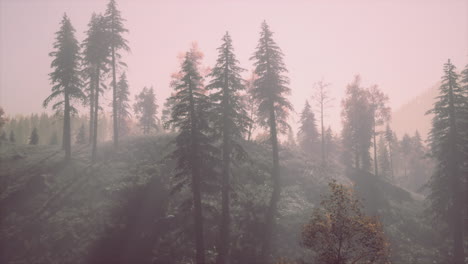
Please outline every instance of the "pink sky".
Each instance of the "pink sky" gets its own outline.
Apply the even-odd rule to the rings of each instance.
[[[289,71],[292,92],[290,99],[298,113],[302,109],[305,99],[310,97],[312,84],[322,78],[331,83],[332,94],[336,98],[329,120],[335,129],[340,125],[339,106],[347,83],[352,82],[354,74],[361,74],[365,87],[375,83],[390,96],[392,108],[396,108],[430,87],[440,79],[443,64],[449,57],[460,70],[467,63],[468,47],[468,0],[424,0],[314,1],[218,1],[179,1],[117,0],[130,33],[127,38],[133,51],[124,58],[128,65],[128,77],[132,93],[131,97],[145,86],[154,85],[161,106],[170,91],[169,86],[170,74],[178,70],[177,55],[189,49],[191,42],[197,41],[205,56],[204,64],[210,67],[214,64],[222,35],[227,30],[231,33],[238,58],[245,69],[252,69],[252,64],[249,60],[257,44],[261,22],[265,19],[275,33],[274,38],[285,54],[285,62]],[[104,12],[108,0],[0,0],[0,104],[9,115],[42,112],[41,103],[51,90],[48,76],[51,60],[48,56],[63,13],[67,12],[77,32],[78,41],[83,40],[88,21],[93,11]],[[105,97],[104,105],[109,105],[111,96],[109,92]]]

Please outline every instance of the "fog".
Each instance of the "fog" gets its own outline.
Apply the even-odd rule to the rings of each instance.
[[[439,81],[440,65],[450,57],[455,65],[466,65],[468,52],[468,2],[463,0],[437,1],[295,1],[154,1],[118,1],[129,32],[127,36],[132,52],[123,56],[128,66],[127,72],[132,96],[145,86],[153,85],[160,104],[170,93],[170,74],[178,70],[177,56],[189,49],[192,42],[197,42],[205,57],[202,64],[212,67],[216,58],[216,50],[225,31],[229,31],[241,66],[250,71],[254,68],[249,60],[255,49],[261,21],[266,20],[275,32],[275,39],[285,54],[285,61],[291,81],[291,100],[297,113],[303,107],[304,101],[312,95],[312,85],[322,79],[331,83],[332,95],[336,100],[329,113],[331,127],[340,128],[339,104],[346,86],[359,73],[365,86],[376,84],[390,97],[391,106],[395,110]],[[22,114],[45,111],[41,106],[51,87],[48,77],[51,59],[48,54],[51,50],[55,32],[63,12],[68,14],[77,32],[77,38],[81,42],[92,12],[105,12],[105,0],[86,0],[82,1],[62,0],[1,0],[0,5],[0,103],[9,115]],[[298,118],[292,115],[292,122],[297,122]]]
[[[357,1],[257,1],[29,0],[0,0],[0,263],[96,263],[219,264],[467,264],[468,257],[468,1]]]

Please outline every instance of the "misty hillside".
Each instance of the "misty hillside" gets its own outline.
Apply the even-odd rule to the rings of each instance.
[[[183,210],[170,199],[183,200],[188,193],[170,194],[170,186],[175,164],[163,158],[170,150],[169,142],[174,136],[139,137],[122,141],[121,150],[113,153],[111,144],[105,144],[101,147],[98,162],[92,166],[86,154],[89,149],[85,145],[74,152],[75,159],[69,164],[63,163],[63,153],[55,146],[4,146],[1,151],[0,193],[1,223],[0,238],[2,263],[81,263],[175,263],[190,255],[186,243],[180,244],[191,231],[184,229],[184,222],[188,220]],[[284,160],[284,190],[279,207],[279,231],[275,239],[278,249],[276,256],[293,256],[298,259],[305,255],[298,241],[301,228],[311,214],[313,208],[319,205],[320,197],[326,190],[326,183],[333,177],[344,183],[354,182],[358,186],[357,193],[365,202],[366,209],[380,216],[392,246],[391,258],[396,262],[412,259],[430,259],[436,254],[432,231],[421,222],[423,204],[417,196],[362,171],[352,171],[350,178],[340,176],[338,171],[322,171],[319,167],[304,159],[302,153],[286,147],[279,153]],[[270,150],[267,145],[257,143],[247,146],[253,160],[241,163],[235,169],[241,173],[233,180],[236,193],[232,207],[234,244],[232,255],[241,263],[256,257],[248,245],[255,242],[263,209],[267,204],[267,190],[262,183],[267,181],[266,172],[270,162],[264,158]],[[213,243],[219,209],[216,197],[218,192],[211,192],[203,201],[206,211],[208,246]]]
[[[410,135],[414,134],[417,129],[423,139],[426,139],[431,127],[432,115],[426,115],[427,111],[433,108],[435,100],[438,95],[438,90],[441,83],[438,83],[426,90],[421,94],[394,111],[392,114],[392,127],[400,139],[406,133]]]

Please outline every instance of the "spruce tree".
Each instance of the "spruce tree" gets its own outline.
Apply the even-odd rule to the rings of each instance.
[[[93,92],[88,95],[92,104],[91,111],[93,111],[90,117],[92,123],[90,127],[92,127],[92,132],[90,136],[92,139],[92,161],[96,161],[97,151],[98,127],[98,113],[101,108],[99,104],[99,97],[103,92],[106,86],[101,83],[102,75],[108,71],[107,65],[109,64],[109,57],[110,51],[108,34],[106,30],[106,21],[102,15],[93,14],[88,25],[89,29],[86,33],[87,35],[83,43],[83,59],[84,63],[91,73],[90,78],[90,90]]]
[[[47,97],[43,102],[43,106],[47,107],[50,102],[55,99],[60,98],[53,106],[53,110],[58,111],[63,110],[63,147],[65,150],[65,156],[68,161],[71,157],[71,114],[78,112],[71,103],[75,99],[83,100],[85,97],[81,88],[81,82],[79,74],[80,50],[78,42],[74,35],[75,30],[66,14],[64,13],[60,29],[56,34],[56,40],[54,44],[54,51],[49,54],[53,59],[51,66],[55,70],[50,75],[51,82],[54,86],[52,88],[52,94]]]
[[[394,173],[393,157],[394,149],[395,139],[393,135],[393,132],[388,124],[387,124],[385,132],[385,139],[387,143],[389,153],[390,169],[390,175],[392,180],[395,180]]]
[[[222,206],[219,247],[217,262],[219,264],[223,264],[227,261],[229,249],[230,233],[230,213],[229,200],[231,161],[232,157],[245,152],[240,144],[243,135],[246,131],[249,122],[246,111],[244,110],[240,93],[245,89],[240,73],[244,70],[238,65],[239,63],[235,56],[230,35],[227,31],[222,40],[222,44],[218,49],[218,58],[216,64],[209,75],[212,79],[206,89],[211,91],[210,100],[213,105],[212,112],[212,125],[213,123],[216,138],[221,138],[222,144]]]
[[[39,141],[39,136],[37,130],[37,129],[38,128],[34,127],[29,138],[29,140],[28,144],[31,145],[37,145]]]
[[[378,147],[378,167],[379,165],[381,175],[385,178],[389,178],[391,176],[391,172],[390,163],[389,153],[386,142],[383,136],[379,136]]]
[[[137,95],[135,97],[134,111],[139,121],[139,123],[142,128],[144,135],[148,134],[154,129],[158,129],[157,122],[159,121],[157,117],[157,110],[158,106],[156,103],[156,99],[153,87],[149,88],[144,87],[142,91]]]
[[[378,167],[377,147],[377,143],[376,138],[380,131],[377,131],[377,127],[378,127],[389,121],[391,117],[391,109],[388,105],[389,98],[375,85],[369,89],[369,98],[372,114],[372,131],[373,141],[374,163],[374,172],[375,176],[378,176]]]
[[[129,31],[124,27],[123,23],[125,20],[121,16],[121,12],[117,9],[117,5],[115,0],[110,0],[107,7],[104,17],[106,21],[106,29],[108,34],[110,49],[112,74],[113,104],[112,102],[113,114],[113,138],[114,146],[117,147],[118,145],[119,134],[118,99],[118,90],[117,85],[116,74],[117,62],[119,61],[121,66],[122,64],[120,60],[122,55],[118,52],[121,50],[129,51],[128,42],[123,36],[123,34]]]
[[[191,51],[186,53],[180,72],[181,78],[175,88],[175,93],[171,99],[174,103],[171,119],[168,124],[176,128],[179,132],[175,140],[176,150],[169,156],[177,161],[177,172],[175,176],[176,184],[173,190],[177,190],[187,185],[191,188],[192,196],[196,258],[195,262],[198,264],[205,264],[205,255],[202,206],[202,187],[206,173],[202,173],[207,169],[207,163],[215,154],[215,149],[211,144],[211,138],[207,135],[210,133],[209,122],[206,115],[210,107],[209,99],[202,85],[203,79],[198,70],[199,62],[193,48]]]
[[[431,192],[428,197],[435,216],[447,220],[453,239],[453,258],[452,263],[459,264],[464,263],[463,222],[463,215],[464,207],[462,168],[463,162],[463,149],[468,143],[466,139],[463,135],[466,131],[467,126],[466,119],[468,112],[466,91],[458,84],[459,76],[456,72],[455,66],[449,60],[444,66],[444,74],[442,78],[442,83],[439,89],[439,94],[433,108],[428,113],[433,113],[432,126],[429,136],[431,155],[437,162],[435,170],[429,183]]]
[[[304,108],[300,116],[300,125],[297,137],[298,137],[299,144],[304,152],[314,156],[316,156],[319,149],[318,147],[319,143],[319,135],[317,129],[315,116],[308,101],[306,100]]]
[[[356,76],[354,81],[347,86],[345,98],[342,101],[342,114],[341,112],[343,127],[342,134],[344,151],[343,152],[345,164],[347,168],[351,168],[360,169],[365,171],[369,171],[371,162],[369,151],[371,144],[373,121],[373,114],[367,91],[360,86],[360,77]]]
[[[277,208],[281,192],[279,151],[278,140],[278,133],[286,133],[289,126],[287,123],[288,111],[292,110],[292,106],[285,96],[290,93],[289,80],[285,75],[287,70],[283,61],[283,54],[281,50],[273,39],[273,33],[264,20],[261,27],[260,38],[255,53],[251,58],[254,62],[256,79],[252,91],[253,96],[258,103],[258,114],[257,118],[260,124],[269,129],[273,160],[272,177],[273,189],[266,215],[264,234],[262,241],[261,259],[265,262],[269,259],[271,251],[271,242],[274,237],[273,235],[275,228],[275,220],[277,216]]]
[[[121,74],[118,84],[117,82],[117,96],[116,100],[117,116],[119,135],[122,136],[128,133],[127,120],[131,116],[130,112],[129,97],[130,93],[127,78],[125,72]]]

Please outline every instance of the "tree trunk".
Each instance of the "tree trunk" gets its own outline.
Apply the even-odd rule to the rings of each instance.
[[[271,242],[275,236],[273,236],[275,225],[275,220],[277,212],[277,205],[279,201],[280,197],[281,188],[280,183],[279,152],[277,134],[275,113],[273,103],[271,103],[270,110],[270,116],[269,120],[270,126],[270,132],[272,148],[273,162],[272,178],[273,184],[273,190],[266,216],[266,220],[264,236],[262,243],[261,259],[263,263],[267,263],[269,259],[271,250]]]
[[[391,142],[389,142],[389,151],[390,163],[391,175],[393,182],[395,179],[394,175],[393,160],[393,154]]]
[[[448,137],[449,142],[448,165],[449,175],[451,178],[453,196],[454,194],[454,199],[452,211],[453,215],[453,225],[454,253],[454,264],[464,264],[464,252],[463,219],[463,192],[461,188],[460,173],[459,167],[461,163],[459,158],[461,154],[458,150],[457,141],[458,136],[456,126],[455,111],[453,95],[453,88],[450,82],[449,83],[449,138]]]
[[[190,98],[191,131],[192,159],[194,163],[192,167],[192,190],[194,206],[194,219],[196,255],[196,264],[205,264],[205,260],[203,232],[203,218],[202,213],[201,192],[201,188],[200,167],[201,161],[199,157],[198,140],[196,135],[198,131],[193,94],[191,84],[189,84]]]
[[[64,120],[63,137],[63,141],[65,153],[65,158],[67,161],[70,160],[71,156],[71,134],[70,113],[70,104],[68,90],[69,89],[65,88],[64,97],[65,101],[64,112]]]
[[[118,147],[118,127],[117,106],[117,100],[116,75],[115,54],[115,48],[113,44],[112,45],[112,51],[111,49],[112,55],[112,72],[113,100],[113,104],[112,102],[113,110],[113,139],[114,147]]]
[[[325,140],[324,129],[323,112],[323,99],[321,99],[320,107],[321,107],[320,111],[321,115],[321,147],[322,165],[324,166],[326,165],[325,154]]]
[[[92,162],[96,162],[97,150],[97,138],[98,120],[99,100],[99,89],[100,75],[100,71],[98,67],[97,72],[96,82],[95,97],[94,116],[94,123],[93,127],[94,131],[93,133],[92,152]]]
[[[95,80],[92,76],[90,79],[90,99],[89,97],[90,102],[90,106],[89,123],[89,138],[88,140],[89,144],[92,144],[93,136],[93,129],[94,123],[93,119],[94,113],[94,106],[95,102],[94,95],[95,92],[94,85]]]
[[[373,130],[373,136],[374,154],[374,168],[375,176],[378,176],[378,168],[377,151],[376,136],[375,119],[374,117]]]
[[[230,220],[229,195],[230,186],[229,181],[230,175],[231,151],[230,141],[231,139],[231,132],[229,120],[228,118],[229,112],[228,83],[226,76],[225,79],[222,105],[223,103],[223,150],[222,185],[222,210],[220,230],[219,252],[217,260],[217,264],[225,264],[228,257],[229,249],[229,238],[230,232],[229,228]],[[228,71],[227,67],[228,63],[226,61],[226,67],[225,71]],[[227,72],[225,75],[227,76]]]

